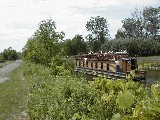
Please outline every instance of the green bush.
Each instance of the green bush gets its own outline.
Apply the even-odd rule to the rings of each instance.
[[[3,56],[4,55],[0,54],[0,63],[4,62],[3,61]]]
[[[131,119],[136,120],[147,119],[151,119],[155,120],[160,119],[160,88],[159,84],[153,84],[150,89],[143,86],[143,85],[136,82],[120,80],[114,81],[101,78],[100,77],[92,81],[87,82],[85,79],[76,77],[76,76],[71,74],[69,70],[65,70],[62,65],[59,74],[54,75],[53,69],[39,65],[29,63],[25,63],[24,67],[24,71],[25,75],[30,75],[31,79],[34,80],[34,84],[30,88],[28,103],[28,112],[31,119],[45,119],[52,120],[50,119],[61,120],[93,120],[91,119],[100,120],[105,120],[107,119],[118,120],[122,119],[123,120]]]

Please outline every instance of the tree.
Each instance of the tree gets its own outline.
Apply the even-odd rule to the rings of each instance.
[[[19,58],[18,56],[18,52],[17,54],[16,50],[13,50],[12,47],[10,47],[6,49],[5,48],[2,54],[3,55],[3,59],[6,60],[15,60]]]
[[[140,11],[137,9],[133,12],[131,17],[130,18],[126,18],[121,22],[123,23],[122,27],[123,28],[118,30],[116,35],[114,36],[117,38],[146,38],[159,39],[160,29],[160,11],[160,7],[158,8],[151,7],[147,7],[142,10],[144,11]]]
[[[74,35],[76,36],[72,39],[74,46],[75,44],[76,50],[77,53],[75,54],[80,54],[88,52],[87,51],[87,46],[82,36],[83,35]]]
[[[156,39],[158,39],[158,37],[160,33],[160,7],[158,8],[150,7],[146,7],[143,11],[144,22],[145,24],[145,28],[147,36],[151,36],[151,38]]]
[[[122,22],[123,23],[122,27],[123,28],[118,30],[116,35],[114,36],[117,38],[133,38],[131,37],[136,38],[140,38],[138,37],[142,38],[144,35],[143,31],[144,27],[143,23],[140,16],[138,19],[136,14],[138,13],[136,12],[134,12],[134,16],[136,16],[136,17],[129,18],[125,18]]]
[[[72,44],[72,40],[71,39],[67,39],[64,41],[64,45],[65,47],[64,48],[65,54],[69,56],[73,55],[77,54],[73,52],[75,52],[74,48],[75,49],[73,45]]]
[[[95,45],[97,49],[93,50],[93,51],[97,52],[95,50],[99,51],[102,50],[102,45],[103,47],[102,43],[103,45],[108,38],[109,40],[109,33],[107,21],[105,18],[98,16],[96,17],[91,17],[91,19],[87,22],[86,27],[87,31],[91,32],[91,35],[90,33],[89,38],[90,36],[89,41],[93,43],[92,44],[94,47]]]
[[[116,35],[114,36],[118,39],[119,38],[123,38],[127,37],[127,36],[124,30],[122,29],[118,29]]]
[[[121,51],[122,50],[126,50],[126,40],[124,39],[112,39],[114,40],[110,40],[110,50],[114,52]],[[109,47],[109,46],[108,45],[108,47]]]
[[[122,27],[125,29],[125,35],[130,38],[132,37],[136,38],[141,37],[143,36],[142,29],[143,31],[143,27],[141,27],[142,25],[141,21],[139,19],[129,18],[127,19],[126,19],[122,21],[123,25]]]
[[[39,27],[32,37],[29,39],[23,50],[23,54],[24,58],[33,62],[37,63],[41,63],[47,65],[50,63],[51,63],[52,57],[53,57],[58,54],[61,54],[62,52],[60,41],[64,38],[64,34],[63,32],[59,33],[54,30],[56,29],[55,22],[51,19],[47,19],[49,20],[45,20],[41,22],[40,21]]]
[[[35,63],[40,63],[44,64],[46,63],[46,59],[47,59],[45,54],[45,50],[42,44],[39,44],[41,43],[37,40],[35,39],[37,38],[31,37],[33,38],[29,38],[27,42],[27,43],[23,49],[23,53],[22,54],[24,59],[27,60],[28,60]]]
[[[1,64],[4,60],[3,61],[3,56],[1,52],[0,55],[0,62]]]
[[[75,55],[85,53],[87,52],[87,45],[82,36],[83,35],[74,35],[76,36],[72,39],[73,40],[69,39],[65,41],[65,48],[66,54],[70,56],[71,55]]]

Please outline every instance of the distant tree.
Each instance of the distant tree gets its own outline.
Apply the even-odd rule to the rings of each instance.
[[[83,35],[75,35],[75,36],[72,40],[70,39],[66,40],[65,43],[65,48],[66,54],[70,56],[70,55],[74,55],[86,53],[87,51],[87,45],[82,36]]]
[[[134,55],[143,56],[149,56],[160,55],[160,42],[159,42],[156,40],[150,38],[146,39],[136,38],[121,38],[117,39],[114,39],[109,41],[109,45],[111,46],[107,48],[110,50],[116,52],[116,51],[127,50],[127,52],[128,52],[130,56],[136,56]]]
[[[69,56],[73,55],[77,54],[73,52],[75,52],[74,49],[75,49],[73,45],[72,44],[72,40],[71,39],[67,39],[64,41],[64,45],[65,47],[64,48],[65,54]]]
[[[117,38],[133,38],[131,37],[135,38],[139,38],[140,36],[140,38],[144,37],[144,30],[143,32],[144,28],[144,24],[141,18],[141,16],[138,16],[140,18],[137,18],[137,15],[139,13],[135,12],[134,12],[133,16],[135,17],[129,18],[125,18],[122,22],[123,26],[122,24],[122,29],[120,29],[118,30],[116,35],[114,36]]]
[[[7,48],[9,49],[4,49],[3,53],[2,51],[3,59],[6,60],[15,60],[19,58],[17,53],[16,50],[13,50],[12,47]]]
[[[141,23],[142,25],[141,21],[137,20],[139,19],[135,20],[134,18],[129,18],[127,19],[126,19],[122,21],[123,25],[122,27],[125,29],[125,35],[130,38],[132,37],[136,38],[141,37],[143,36],[142,29],[143,31],[143,27],[141,27]]]
[[[126,38],[127,36],[124,30],[122,29],[118,29],[116,35],[114,36],[118,39],[119,38]]]
[[[140,11],[137,9],[132,13],[132,17],[128,18],[126,18],[121,22],[123,23],[122,27],[123,28],[118,30],[116,35],[114,36],[117,38],[146,38],[159,39],[160,33],[160,7],[158,8],[151,7],[147,7],[142,10],[144,11]]]
[[[102,50],[103,45],[105,42],[105,41],[109,39],[109,33],[107,21],[105,18],[98,16],[96,17],[91,17],[91,19],[87,22],[86,27],[87,31],[88,31],[92,33],[89,35],[89,42],[91,42],[92,47],[90,48],[93,48],[93,51],[97,52],[96,51],[96,50],[98,51]],[[95,47],[96,49],[94,49]]]
[[[18,58],[21,59],[22,59],[22,52],[17,52]]]
[[[109,44],[110,46],[109,50],[115,52],[123,50],[126,50],[127,49],[126,44],[126,40],[124,39],[115,39],[108,41],[111,43]],[[108,45],[108,47],[109,47],[109,46]]]
[[[160,7],[158,8],[150,7],[146,7],[143,11],[144,22],[145,24],[145,28],[147,36],[150,36],[154,39],[158,39],[158,38],[160,34]]]
[[[72,39],[73,43],[76,47],[76,54],[80,54],[88,52],[87,51],[87,46],[82,36],[83,35],[74,35],[76,36]]]
[[[127,37],[136,37],[135,34],[136,21],[134,19],[128,18],[122,21],[123,25],[122,27],[125,29],[125,34],[126,32]]]

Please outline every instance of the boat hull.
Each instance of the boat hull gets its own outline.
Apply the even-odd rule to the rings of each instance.
[[[137,76],[136,78],[136,76],[133,78],[129,77],[131,78],[126,77],[130,75],[129,73],[124,73],[120,72],[116,73],[118,72],[112,72],[103,70],[99,70],[88,68],[75,67],[74,70],[76,72],[83,73],[84,74],[91,75],[97,77],[99,76],[110,79],[126,79],[124,80],[132,79],[133,81],[137,81],[146,80],[146,77],[144,76]]]

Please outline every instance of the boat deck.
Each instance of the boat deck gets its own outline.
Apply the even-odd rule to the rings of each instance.
[[[104,70],[99,70],[88,68],[89,67],[83,68],[79,67],[75,67],[74,71],[76,72],[80,72],[90,75],[96,76],[100,76],[111,79],[111,78],[115,79],[113,78],[117,79],[115,78],[121,78],[126,79],[126,73],[118,72],[120,73],[106,71]]]

